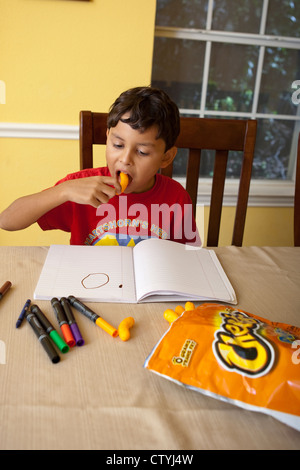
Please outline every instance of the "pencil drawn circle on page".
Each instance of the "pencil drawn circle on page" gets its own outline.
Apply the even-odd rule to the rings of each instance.
[[[102,287],[108,283],[109,281],[109,276],[105,273],[91,273],[84,277],[81,281],[82,286],[86,289],[96,289]]]

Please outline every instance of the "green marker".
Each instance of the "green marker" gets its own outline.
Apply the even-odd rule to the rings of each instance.
[[[69,351],[69,347],[66,343],[57,332],[51,324],[44,314],[37,305],[32,305],[31,308],[31,312],[34,313],[50,337],[62,353],[66,353]]]

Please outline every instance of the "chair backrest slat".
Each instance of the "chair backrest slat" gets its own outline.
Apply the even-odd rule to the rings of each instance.
[[[211,195],[209,218],[208,228],[207,243],[208,246],[214,246],[218,245],[221,218],[225,181],[227,164],[228,156],[228,151],[217,150],[216,152]]]

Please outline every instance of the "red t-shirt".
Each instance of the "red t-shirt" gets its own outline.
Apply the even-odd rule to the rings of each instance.
[[[143,193],[115,196],[106,204],[101,204],[96,210],[93,206],[74,203],[69,201],[51,210],[39,219],[38,223],[43,230],[59,229],[71,233],[70,244],[75,245],[124,245],[133,246],[144,238],[155,237],[172,240],[182,243],[201,245],[200,239],[192,212],[192,205],[190,197],[184,188],[173,179],[157,174],[155,184],[150,190]],[[108,168],[104,167],[84,170],[70,174],[55,184],[59,184],[67,180],[99,175],[110,176]]]

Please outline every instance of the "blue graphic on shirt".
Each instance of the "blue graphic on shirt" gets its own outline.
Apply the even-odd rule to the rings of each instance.
[[[127,234],[111,233],[105,233],[101,238],[94,241],[92,245],[108,246],[106,245],[115,246],[129,246],[133,247],[138,243],[143,240],[149,238],[148,236],[140,237],[142,236],[132,236]]]

